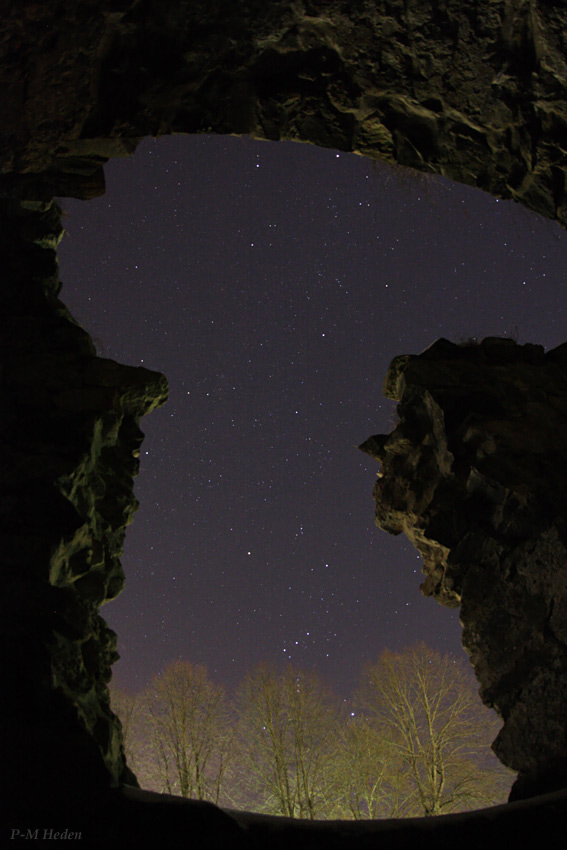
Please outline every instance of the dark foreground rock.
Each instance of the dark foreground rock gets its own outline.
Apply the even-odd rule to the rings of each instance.
[[[377,525],[394,534],[405,533],[423,555],[425,579],[421,591],[446,606],[460,608],[464,645],[479,679],[483,701],[496,709],[505,722],[493,748],[501,760],[522,775],[514,793],[520,796],[567,784],[567,344],[546,353],[537,345],[518,346],[510,339],[487,338],[479,344],[455,345],[442,338],[419,356],[400,356],[392,362],[385,383],[384,394],[398,401],[399,423],[391,434],[371,437],[361,448],[381,462],[375,492]]]
[[[84,848],[165,847],[169,850],[271,850],[430,850],[475,850],[508,846],[523,850],[529,850],[543,841],[549,850],[564,848],[563,827],[567,802],[567,792],[560,792],[525,801],[473,812],[429,818],[392,819],[381,821],[304,821],[218,809],[214,805],[123,787],[54,808],[46,797],[35,800],[31,814],[23,805],[16,819],[11,819],[2,832],[5,840],[55,839]]]
[[[4,692],[1,704],[3,727],[1,761],[8,774],[10,799],[41,792],[45,786],[83,787],[86,794],[102,783],[134,780],[124,761],[119,722],[110,710],[107,686],[116,654],[116,637],[99,614],[100,605],[118,596],[125,582],[120,560],[126,528],[138,506],[132,490],[142,438],[138,420],[166,400],[167,386],[164,376],[97,357],[93,343],[60,302],[56,248],[62,233],[59,208],[53,203],[6,201],[0,203],[0,244],[4,274],[0,294],[1,415],[0,420],[1,477],[0,508],[0,550],[2,554],[2,628]]]

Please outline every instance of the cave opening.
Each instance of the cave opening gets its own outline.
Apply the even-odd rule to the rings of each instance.
[[[107,193],[95,202],[63,201],[67,233],[59,251],[64,303],[97,340],[100,356],[165,372],[170,383],[170,402],[142,424],[146,435],[136,493],[142,505],[125,540],[126,591],[102,613],[119,636],[118,682],[134,692],[177,657],[206,665],[214,677],[233,688],[259,660],[314,668],[346,699],[364,664],[386,646],[395,650],[422,639],[438,651],[461,655],[459,618],[418,595],[420,559],[408,543],[373,529],[371,491],[376,466],[355,448],[370,432],[389,430],[393,409],[381,396],[381,382],[393,353],[422,350],[440,335],[457,340],[493,335],[558,345],[564,333],[557,304],[567,244],[563,231],[514,205],[440,179],[422,180],[376,169],[370,160],[309,146],[217,136],[178,136],[143,142],[134,158],[107,164]]]
[[[256,138],[302,140],[450,176],[565,223],[565,11],[557,4],[482,1],[477,4],[312,4],[203,3],[37,4],[14,8],[7,14],[0,66],[6,103],[2,144],[2,237],[6,267],[2,314],[4,437],[3,558],[7,580],[3,626],[8,643],[6,679],[18,685],[7,690],[3,706],[8,731],[3,761],[10,766],[8,805],[12,840],[20,828],[63,819],[88,846],[162,839],[165,830],[173,847],[191,840],[216,846],[356,846],[369,838],[357,829],[292,826],[289,836],[283,836],[272,819],[232,818],[218,811],[128,790],[119,727],[108,706],[106,685],[115,659],[114,638],[98,614],[99,603],[116,595],[122,583],[120,557],[124,530],[135,506],[132,494],[140,437],[137,419],[164,402],[167,388],[161,375],[95,358],[90,340],[59,303],[56,251],[61,228],[53,196],[95,198],[104,191],[103,164],[114,157],[129,156],[140,138],[178,133],[249,133]],[[520,560],[500,558],[499,589],[511,587],[512,604],[491,608],[487,631],[502,624],[502,606],[523,628],[522,638],[512,627],[505,644],[475,647],[490,691],[495,675],[504,687],[498,698],[509,729],[503,759],[520,771],[520,799],[565,786],[565,634],[563,469],[567,452],[563,445],[565,350],[526,347],[518,359],[538,358],[551,378],[553,401],[530,422],[534,439],[519,452],[538,473],[533,446],[543,447],[548,480],[527,480],[526,489],[536,523]],[[524,262],[510,284],[513,258],[508,255],[500,276],[489,276],[480,295],[482,330],[471,328],[467,309],[464,337],[494,332],[553,345],[540,321],[546,316],[554,333],[562,323],[560,291],[547,289],[552,271]],[[501,846],[503,836],[521,845],[541,838],[541,823],[554,824],[563,819],[564,796],[440,822],[434,828],[438,845]],[[389,846],[431,840],[430,824],[371,824]],[[511,303],[522,315],[491,331],[483,319],[508,318],[493,302],[504,278],[512,288]],[[443,270],[445,314],[459,273],[459,263]],[[415,329],[423,330],[427,309],[413,311],[412,344],[390,351],[418,350]],[[423,253],[417,263],[422,292],[434,293]],[[512,582],[523,569],[536,576],[537,600],[526,584]],[[487,242],[478,238],[474,260],[482,272]],[[459,239],[470,227],[456,212],[444,229],[460,225]],[[125,328],[131,318],[123,301],[114,311]],[[543,506],[559,510],[550,532]],[[525,373],[520,367],[509,379],[515,386]],[[384,311],[391,326],[401,310]],[[513,409],[516,423],[524,421],[525,410]],[[518,645],[524,658],[514,671]],[[525,261],[522,232],[518,254]],[[540,383],[529,386],[539,399]]]

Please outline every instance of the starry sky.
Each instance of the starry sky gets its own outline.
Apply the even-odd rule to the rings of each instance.
[[[206,665],[212,678],[231,688],[260,660],[315,669],[338,694],[347,697],[363,666],[386,647],[396,650],[422,639],[443,653],[461,656],[459,614],[420,596],[421,559],[405,538],[393,538],[374,526],[372,491],[378,464],[355,448],[370,435],[392,431],[395,407],[380,391],[388,364],[397,354],[418,353],[442,335],[455,341],[498,334],[553,347],[567,340],[563,295],[567,265],[567,235],[559,227],[513,204],[443,180],[394,170],[357,156],[295,143],[270,143],[225,136],[179,136],[144,140],[133,157],[106,165],[107,194],[90,202],[63,200],[67,233],[60,246],[62,298],[78,321],[94,336],[99,355],[166,373],[170,386],[169,403],[141,421],[146,436],[136,494],[142,505],[127,533],[123,562],[127,580],[125,592],[101,612],[118,635],[121,658],[113,670],[118,685],[135,692],[177,657]]]

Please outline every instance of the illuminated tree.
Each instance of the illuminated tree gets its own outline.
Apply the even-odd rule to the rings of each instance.
[[[261,664],[248,676],[241,689],[239,702],[240,712],[240,751],[243,764],[248,800],[263,810],[295,818],[312,818],[323,816],[328,805],[330,765],[336,750],[337,711],[333,699],[316,676],[287,666],[281,674]]]
[[[223,688],[214,684],[209,678],[205,668],[185,661],[179,661],[172,664],[152,681],[144,697],[146,734],[149,746],[153,754],[154,764],[163,791],[218,803],[226,771],[233,733]]]
[[[330,812],[330,817],[354,819],[374,819],[386,817],[404,817],[411,808],[412,788],[406,767],[392,748],[383,730],[375,728],[362,714],[351,712],[343,723],[338,750],[330,768],[334,803]]]
[[[129,767],[135,772],[140,755],[139,739],[137,733],[137,729],[140,718],[140,697],[128,693],[111,682],[109,686],[110,703],[112,710],[120,719],[122,728],[122,736],[126,758]]]
[[[448,656],[442,656],[422,644],[396,653],[384,651],[376,663],[366,669],[358,698],[370,725],[388,745],[392,758],[392,770],[401,771],[409,791],[404,803],[404,814],[432,815],[505,801],[505,789],[510,783],[510,773],[503,768],[490,751],[490,742],[495,737],[499,724],[494,714],[482,706],[473,679],[463,665]]]
[[[210,682],[205,669],[183,661],[170,665],[143,693],[135,698],[112,686],[112,706],[122,721],[127,759],[143,787],[242,808],[304,818],[374,818],[430,815],[505,802],[512,776],[494,757],[489,746],[497,731],[498,719],[480,704],[474,680],[464,666],[448,656],[443,657],[422,644],[398,653],[385,652],[364,671],[363,683],[349,709],[330,694],[316,676],[287,666],[281,673],[262,664],[248,675],[238,694],[237,711],[230,712],[223,689]]]

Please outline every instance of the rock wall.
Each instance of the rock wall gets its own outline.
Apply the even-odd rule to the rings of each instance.
[[[4,131],[0,139],[0,168],[12,190],[22,193],[91,197],[104,191],[103,163],[107,157],[131,154],[140,137],[178,132],[247,133],[257,138],[298,140],[349,151],[447,176],[505,198],[513,198],[544,215],[567,223],[565,170],[567,163],[567,11],[564,4],[531,0],[359,0],[356,4],[342,0],[269,0],[178,0],[164,4],[150,0],[50,0],[40,3],[7,3],[0,49],[0,93]]]
[[[483,702],[496,708],[505,723],[493,747],[500,759],[527,779],[554,775],[554,783],[567,784],[567,511],[567,343],[547,353],[538,345],[519,346],[509,339],[488,338],[477,344],[459,346],[442,339],[418,356],[400,356],[391,363],[384,386],[384,395],[398,401],[399,422],[392,434],[373,436],[360,447],[381,462],[375,492],[377,525],[392,534],[404,533],[422,554],[425,577],[421,590],[447,607],[460,607],[463,641],[481,685]]]
[[[1,627],[5,647],[3,713],[4,738],[3,765],[10,765],[10,787],[17,798],[57,784],[81,793],[91,784],[135,780],[124,764],[119,725],[109,708],[107,689],[111,665],[117,658],[116,637],[98,614],[99,607],[119,594],[125,581],[120,563],[125,530],[137,506],[132,490],[142,435],[137,420],[166,400],[167,384],[161,375],[98,358],[89,336],[76,324],[58,297],[57,246],[62,234],[59,209],[52,203],[3,201],[0,240],[4,274],[0,294],[1,419],[2,487],[0,498],[0,549],[2,553],[3,583]]]

